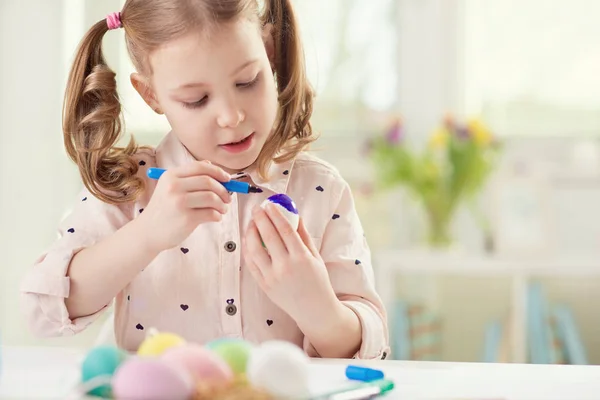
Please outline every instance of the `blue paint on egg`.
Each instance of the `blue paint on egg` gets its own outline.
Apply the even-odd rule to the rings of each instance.
[[[283,207],[288,211],[294,214],[298,215],[298,211],[294,202],[290,197],[284,194],[275,194],[266,199],[275,204],[277,204]]]

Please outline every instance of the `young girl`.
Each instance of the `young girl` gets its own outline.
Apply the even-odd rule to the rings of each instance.
[[[150,328],[177,333],[187,340],[201,344],[220,337],[242,338],[256,343],[272,339],[286,340],[303,347],[309,356],[332,357],[385,358],[389,348],[385,310],[375,290],[369,251],[348,185],[333,167],[303,151],[314,138],[310,123],[313,94],[306,78],[302,48],[291,0],[266,0],[262,10],[255,0],[127,0],[122,10],[96,23],[83,38],[70,73],[64,108],[64,139],[67,152],[78,166],[85,186],[72,214],[61,224],[61,237],[36,263],[22,284],[26,314],[31,330],[40,336],[73,335],[85,329],[115,300],[115,335],[118,346],[134,352]],[[131,75],[131,83],[154,112],[165,115],[172,129],[156,149],[137,147],[133,140],[124,148],[115,147],[122,133],[121,112],[114,75],[104,60],[100,44],[106,31],[123,27],[129,53],[137,72]],[[259,207],[268,196],[284,192],[294,199],[302,218],[297,231],[292,230],[276,207]],[[255,184],[263,192],[248,194],[228,193],[222,184],[233,177]],[[149,166],[167,170],[157,181],[147,178]]]

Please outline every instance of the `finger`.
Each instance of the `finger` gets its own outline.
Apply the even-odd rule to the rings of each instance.
[[[320,258],[320,254],[318,249],[317,249],[315,244],[307,230],[302,218],[300,218],[299,223],[298,230],[298,234],[303,243],[307,247],[314,257]]]
[[[211,191],[198,191],[196,192],[186,193],[185,198],[185,204],[188,208],[199,209],[214,209],[223,214],[227,212],[229,207],[218,195]]]
[[[251,221],[242,241],[242,251],[243,257],[245,264],[250,270],[254,269],[253,274],[257,280],[262,280],[264,277],[261,270],[258,266],[254,260],[255,256],[254,251],[249,243],[256,239],[255,237],[251,238],[250,230],[252,223]],[[257,232],[252,234],[257,235]]]
[[[268,273],[272,265],[272,261],[267,251],[263,245],[261,238],[256,225],[252,220],[248,227],[244,243],[245,249],[245,258],[247,262],[254,262],[263,274]]]
[[[220,182],[226,182],[232,179],[229,174],[225,172],[222,168],[207,161],[195,161],[188,164],[182,166],[175,169],[175,175],[182,178],[185,177],[201,175],[208,175]]]
[[[194,220],[199,224],[203,222],[218,222],[222,220],[222,216],[223,214],[215,209],[209,208],[203,208],[197,209],[192,210]]]
[[[269,218],[278,232],[281,239],[289,253],[298,254],[306,251],[306,247],[297,233],[284,215],[280,207],[272,203],[267,205],[266,210]]]
[[[265,289],[265,285],[264,276],[262,272],[255,262],[251,260],[247,259],[246,262],[246,266],[255,280],[259,286],[264,292]]]
[[[217,194],[224,202],[229,203],[231,200],[231,196],[225,187],[219,182],[212,177],[207,175],[195,175],[187,177],[181,179],[181,189],[186,192],[205,191],[211,191]]]
[[[256,225],[258,233],[262,239],[266,248],[267,248],[272,257],[283,259],[283,258],[287,257],[288,252],[277,230],[263,208],[259,207],[256,207],[253,214],[253,219]]]

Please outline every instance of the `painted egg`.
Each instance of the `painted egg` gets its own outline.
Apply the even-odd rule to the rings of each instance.
[[[193,390],[193,381],[186,371],[159,358],[133,358],[122,364],[113,377],[113,393],[116,399],[139,400],[187,400],[192,396]]]
[[[251,343],[241,339],[219,339],[213,342],[210,342],[205,346],[215,353],[227,363],[235,375],[244,374],[246,370],[248,359],[254,347]]]
[[[240,340],[241,339],[229,338],[219,338],[213,340],[206,343],[205,343],[204,347],[208,348],[209,349],[213,349],[222,344],[227,343],[235,342]]]
[[[128,355],[125,351],[113,346],[99,346],[88,352],[81,366],[81,378],[83,383],[92,383],[91,380],[97,380],[106,377],[109,381],[119,366],[127,359]],[[88,391],[90,395],[107,398],[111,397],[111,387],[110,382]]]
[[[276,205],[280,207],[283,212],[282,213],[286,218],[293,228],[294,230],[298,230],[299,220],[299,214],[295,203],[290,197],[285,194],[279,193],[281,194],[276,194],[269,197],[261,203],[261,207],[265,207],[271,203]]]
[[[277,398],[296,399],[307,398],[309,394],[309,359],[302,349],[290,342],[274,340],[265,342],[254,349],[248,362],[247,375],[248,380],[253,386],[266,391],[273,396]]]
[[[161,357],[164,360],[172,364],[180,366],[186,370],[194,380],[208,381],[215,384],[227,383],[233,380],[233,372],[227,363],[214,352],[207,348],[194,344],[188,344],[171,348],[165,351]]]
[[[169,348],[182,345],[186,343],[184,339],[177,335],[172,333],[155,333],[149,335],[139,346],[137,354],[140,356],[159,356]]]

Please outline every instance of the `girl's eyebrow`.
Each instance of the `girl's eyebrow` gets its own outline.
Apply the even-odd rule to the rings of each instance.
[[[191,83],[186,83],[182,85],[175,89],[173,90],[177,90],[193,88],[198,88],[208,86],[207,84],[200,82],[189,82]],[[232,76],[236,74],[249,66],[254,64],[258,62],[260,60],[256,59],[255,59],[250,60],[245,62],[233,71],[230,75]]]

